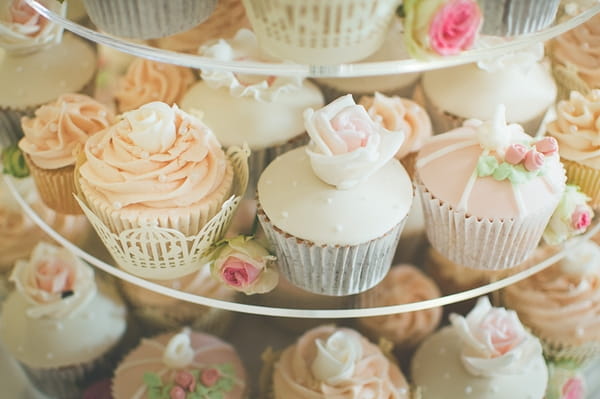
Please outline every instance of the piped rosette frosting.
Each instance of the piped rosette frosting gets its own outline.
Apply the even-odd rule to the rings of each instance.
[[[191,69],[175,65],[166,64],[142,58],[136,58],[128,67],[126,74],[119,79],[118,87],[115,96],[118,103],[119,112],[124,112],[133,110],[147,103],[154,101],[161,101],[170,105],[178,103],[187,89],[195,80]]]
[[[284,351],[275,366],[273,378],[274,399],[324,399],[328,398],[345,399],[360,399],[364,398],[383,399],[394,399],[409,398],[409,389],[404,377],[396,365],[390,362],[377,346],[373,345],[354,330],[329,326],[321,326],[309,331],[299,338],[295,344]]]
[[[205,398],[244,399],[247,392],[245,370],[234,348],[217,338],[207,334],[193,332],[185,327],[181,332],[173,334],[165,334],[149,339],[143,339],[140,345],[129,354],[125,358],[117,368],[113,379],[112,390],[115,399],[148,399],[158,397],[168,399]]]
[[[40,50],[48,46],[59,43],[62,37],[63,29],[59,24],[51,22],[39,14],[23,0],[3,0],[0,4],[0,47],[9,52],[23,54]],[[66,3],[50,0],[42,0],[40,3],[54,12],[62,16],[66,15]]]
[[[349,189],[359,184],[367,179],[395,156],[405,139],[404,131],[390,131],[374,121],[362,105],[356,105],[351,95],[341,97],[322,108],[316,111],[310,108],[304,112],[305,126],[311,140],[306,149],[312,169],[316,176],[326,183],[334,186],[338,189]]]

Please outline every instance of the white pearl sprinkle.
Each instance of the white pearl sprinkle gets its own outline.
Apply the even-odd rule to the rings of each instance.
[[[158,178],[159,182],[163,183],[167,181],[167,177],[163,174],[159,175]]]
[[[404,395],[408,393],[406,388],[400,388],[399,391],[400,394]]]
[[[142,159],[147,159],[151,156],[150,155],[147,151],[143,151],[140,155]]]
[[[113,203],[113,207],[116,209],[121,209],[122,207],[122,203],[118,202],[120,201],[116,201]]]
[[[500,390],[499,389],[496,385],[492,385],[491,388],[492,393],[496,393]]]
[[[338,224],[338,225],[335,226],[335,231],[337,232],[341,232],[343,230],[343,226]]]
[[[60,331],[64,329],[64,327],[63,323],[59,322],[56,322],[54,326],[56,330]]]
[[[333,199],[330,197],[326,199],[327,204],[331,205],[333,203]]]
[[[283,211],[282,210],[281,215],[283,218],[287,218],[289,215],[290,214],[286,211]]]
[[[583,43],[581,44],[583,45],[581,45],[583,49],[589,49],[590,47],[589,43],[585,42]]]
[[[49,128],[51,132],[57,132],[58,130],[58,125],[54,122],[50,124]]]
[[[578,127],[574,125],[570,125],[572,126],[569,126],[569,130],[574,133],[578,131]]]
[[[105,110],[101,110],[98,112],[99,116],[104,117],[108,114],[107,113]]]
[[[179,290],[181,287],[181,282],[179,281],[173,281],[171,286],[172,286],[173,289],[175,289]]]
[[[583,327],[577,327],[576,330],[576,334],[578,337],[582,337],[584,335],[585,331]]]
[[[570,16],[574,16],[576,15],[578,11],[578,5],[572,2],[567,4],[564,7],[565,13]]]
[[[293,187],[297,187],[298,183],[297,181],[292,181],[292,185]]]
[[[471,386],[467,386],[465,389],[465,393],[469,395],[470,394],[472,393],[473,389]]]

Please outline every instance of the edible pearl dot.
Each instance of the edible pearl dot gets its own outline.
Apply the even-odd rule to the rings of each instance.
[[[331,198],[327,198],[326,200],[327,204],[331,205],[333,203],[333,199]]]
[[[147,151],[143,151],[140,155],[143,159],[147,159],[151,156],[150,155]]]
[[[56,330],[63,330],[64,326],[61,322],[56,322],[54,326]]]
[[[570,131],[574,133],[578,131],[578,127],[574,125],[571,125],[569,128]]]
[[[492,385],[491,388],[492,393],[496,393],[500,390],[499,389],[496,385]]]
[[[589,49],[590,47],[589,43],[585,42],[583,43],[582,44],[582,48],[585,49]]]
[[[337,232],[341,232],[343,230],[343,226],[338,224],[338,225],[335,226],[335,231]]]
[[[406,394],[407,394],[407,389],[405,388],[400,388],[399,391],[399,393],[403,395]]]
[[[281,215],[283,218],[287,218],[289,215],[290,214],[286,211],[283,211],[282,210]]]
[[[465,389],[465,393],[467,394],[471,394],[473,390],[474,389],[470,386],[467,386]]]
[[[98,116],[105,117],[107,114],[108,113],[104,110],[100,110],[98,114],[100,115]]]
[[[174,281],[171,286],[172,286],[173,289],[175,289],[179,290],[181,287],[181,282],[179,281]]]
[[[163,183],[167,181],[167,177],[166,176],[161,174],[158,178],[159,182]]]
[[[113,207],[116,209],[120,209],[122,208],[122,204],[120,202],[116,201],[113,203]]]
[[[298,183],[297,181],[293,181],[292,184],[293,187],[297,187]]]
[[[569,3],[565,5],[564,9],[566,14],[570,16],[572,16],[576,15],[578,11],[578,7],[577,4],[573,3]]]
[[[58,131],[58,125],[55,123],[51,123],[49,127],[49,128],[51,132],[55,132]]]
[[[580,327],[576,328],[576,334],[578,337],[582,337],[583,336],[585,331],[583,327]]]

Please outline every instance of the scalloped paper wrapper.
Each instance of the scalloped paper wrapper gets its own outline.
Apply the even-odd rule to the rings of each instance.
[[[68,166],[57,169],[44,169],[39,167],[34,164],[29,154],[24,153],[25,160],[35,183],[40,198],[46,206],[55,211],[62,214],[69,214],[74,215],[81,214],[82,210],[73,195],[76,192],[74,178],[75,166]]]
[[[483,21],[482,33],[487,35],[502,36],[512,36],[535,32],[551,25],[556,16],[560,0],[478,0],[478,2],[483,14]]]
[[[416,79],[408,85],[401,87],[387,89],[383,91],[378,90],[378,92],[387,96],[398,96],[404,98],[411,98],[416,87],[420,79]],[[323,95],[325,100],[325,105],[344,95],[349,94],[349,92],[332,87],[318,80],[312,80],[317,84]],[[357,104],[362,96],[373,96],[375,91],[375,90],[370,91],[366,90],[361,92],[350,92],[353,96],[354,99]]]
[[[83,0],[88,16],[98,28],[111,34],[130,38],[147,39],[158,38],[184,31],[190,29],[207,19],[212,13],[216,5],[217,0],[113,0]]]
[[[340,296],[356,294],[365,291],[379,283],[385,276],[390,268],[406,217],[389,231],[382,236],[361,244],[345,246],[336,246],[318,245],[310,241],[298,238],[284,232],[273,225],[259,204],[257,214],[263,229],[268,239],[274,247],[278,260],[279,270],[289,282],[304,290],[323,295]]]
[[[441,134],[462,126],[463,122],[467,119],[450,113],[441,109],[433,104],[425,94],[422,85],[418,85],[414,92],[413,100],[425,108],[431,120],[434,134]],[[541,125],[547,112],[545,110],[544,112],[530,120],[525,122],[519,123],[528,135],[535,136]]]
[[[128,226],[123,230],[115,230],[115,218],[102,219],[103,214],[97,215],[90,205],[79,187],[77,192],[76,199],[100,238],[120,267],[134,275],[145,278],[160,280],[172,279],[184,276],[200,269],[213,243],[221,239],[227,230],[234,214],[246,190],[248,181],[248,166],[247,161],[250,151],[246,148],[230,147],[226,152],[233,169],[233,194],[217,208],[218,212],[207,221],[196,234],[186,234],[174,228],[162,227],[163,220],[139,220],[137,225]],[[83,164],[83,151],[77,165]],[[188,222],[184,221],[182,227],[188,227]]]
[[[441,254],[456,264],[475,269],[498,270],[508,269],[517,266],[528,258],[537,246],[555,207],[549,207],[519,220],[512,219],[502,220],[479,219],[472,216],[468,216],[465,212],[453,210],[451,206],[436,198],[422,185],[417,176],[415,187],[422,200],[427,235],[431,245]]]
[[[567,180],[568,184],[578,185],[582,192],[591,198],[589,204],[594,208],[600,207],[600,170],[594,169],[588,166],[561,158],[561,161],[566,170]]]

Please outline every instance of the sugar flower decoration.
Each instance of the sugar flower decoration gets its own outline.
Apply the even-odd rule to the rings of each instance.
[[[579,187],[572,185],[567,185],[562,197],[545,230],[543,236],[545,242],[550,245],[557,245],[574,236],[584,233],[591,223],[594,213],[588,203],[591,199],[586,195],[580,191]]]

